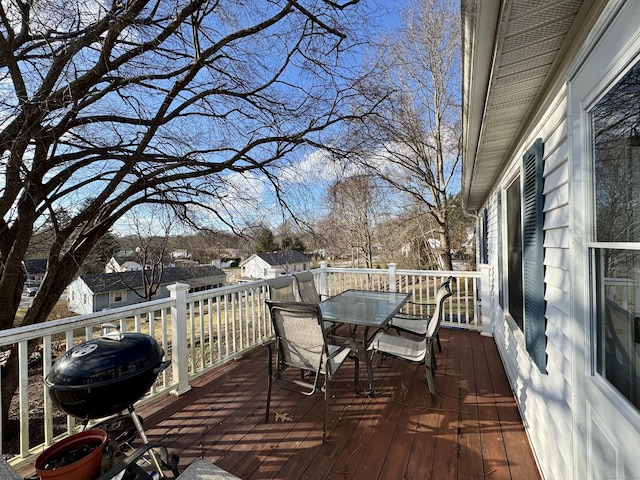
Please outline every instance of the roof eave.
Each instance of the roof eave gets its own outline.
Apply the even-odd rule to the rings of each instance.
[[[503,3],[499,0],[484,1],[478,0],[463,0],[461,4],[462,26],[462,33],[463,105],[463,151],[462,174],[462,191],[465,208],[470,211],[477,210],[480,206],[471,201],[470,194],[472,190],[478,144],[481,132],[495,56],[497,33]]]

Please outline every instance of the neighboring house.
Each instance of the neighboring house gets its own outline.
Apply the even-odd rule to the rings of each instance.
[[[311,259],[305,255],[297,251],[290,250],[270,253],[261,253],[252,255],[244,261],[240,263],[242,279],[244,281],[249,281],[261,279],[273,278],[280,275],[289,274],[310,269]]]
[[[520,0],[491,1],[463,0],[463,191],[466,210],[478,213],[478,248],[483,280],[482,310],[494,335],[544,479],[640,479],[640,208],[640,1]]]
[[[135,271],[142,270],[142,266],[139,262],[137,254],[132,251],[127,252],[122,252],[112,257],[107,263],[105,267],[105,272],[107,273],[131,271]]]
[[[39,287],[44,277],[48,263],[48,259],[30,259],[23,261],[23,266],[26,277],[25,280],[25,287]]]
[[[240,262],[240,258],[221,258],[219,259],[215,259],[211,261],[211,264],[218,267],[222,269],[239,267]]]
[[[71,282],[67,289],[67,303],[70,310],[80,314],[95,312],[106,309],[127,306],[145,301],[143,297],[135,293],[132,288],[144,295],[144,290],[142,282],[142,271],[127,271],[123,272],[81,275]],[[190,285],[190,292],[206,290],[226,285],[226,273],[215,266],[198,266],[196,267],[184,267],[166,268],[163,273],[160,286],[153,299],[164,298],[170,296],[166,286],[178,282]]]
[[[170,253],[170,257],[173,259],[191,259],[191,255],[189,254],[188,250],[184,249],[178,249],[180,250],[175,250]]]

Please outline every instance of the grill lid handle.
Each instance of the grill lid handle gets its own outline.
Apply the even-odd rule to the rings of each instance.
[[[107,323],[102,323],[101,326],[101,335],[103,338],[107,338],[120,341],[124,338],[124,334],[120,331],[120,327],[118,325]]]

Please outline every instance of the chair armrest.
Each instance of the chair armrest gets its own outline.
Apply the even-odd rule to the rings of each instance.
[[[328,360],[334,357],[346,349],[350,349],[353,353],[355,347],[354,342],[354,340],[350,338],[338,337],[336,337],[344,341],[340,346],[339,344],[337,349],[331,353],[329,355],[327,359]]]
[[[432,312],[437,306],[437,304],[429,302],[415,302],[409,301],[404,304],[402,308],[394,317],[405,319],[409,319],[424,320],[430,318],[431,314],[426,312]],[[421,312],[415,310],[424,310]]]
[[[425,314],[426,315],[414,314],[407,314],[399,313],[393,316],[390,322],[392,324],[394,319],[400,319],[406,321],[419,321],[423,322],[430,319],[431,315]]]
[[[407,306],[411,305],[424,306],[428,306],[433,307],[437,306],[437,304],[432,302],[420,302],[408,301],[403,305]]]

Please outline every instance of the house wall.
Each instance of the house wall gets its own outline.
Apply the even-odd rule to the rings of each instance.
[[[248,259],[242,266],[242,276],[250,278],[261,279],[268,278],[267,274],[264,273],[269,271],[271,269],[270,265],[259,257],[254,255]]]
[[[483,300],[483,309],[487,308],[491,319],[492,330],[544,479],[565,479],[640,478],[640,457],[636,448],[640,443],[640,412],[618,394],[594,369],[593,322],[590,309],[591,284],[586,243],[591,234],[589,175],[589,119],[585,112],[587,100],[592,101],[618,77],[627,65],[640,60],[640,1],[611,1],[603,15],[567,64],[539,109],[531,114],[531,121],[523,136],[519,138],[513,154],[484,205],[488,214],[488,250],[490,298]],[[519,171],[523,155],[538,137],[544,141],[544,278],[547,364],[545,373],[539,372],[526,349],[523,335],[499,303],[498,244],[498,205],[496,194],[503,191]],[[506,228],[506,200],[502,195],[502,230]],[[509,280],[504,266],[504,287],[508,288]],[[507,259],[506,243],[503,239],[503,259]]]
[[[93,312],[93,293],[81,278],[76,278],[67,286],[67,305],[70,310],[79,314],[87,314]]]
[[[144,293],[142,289],[138,289],[139,295],[130,289],[122,290],[122,300],[117,302],[113,301],[113,291],[101,292],[94,294],[84,282],[80,278],[76,278],[68,287],[67,304],[69,309],[77,313],[82,314],[97,312],[106,309],[124,307],[144,302]],[[225,285],[226,276],[211,276],[209,277],[202,277],[193,281],[194,285],[191,291],[197,291],[217,288]],[[153,299],[167,298],[171,295],[166,285],[161,285]]]
[[[242,276],[247,278],[258,279],[264,279],[273,278],[279,274],[290,274],[310,269],[308,263],[292,263],[284,265],[279,265],[273,266],[269,264],[257,255],[255,255],[246,260],[242,265]]]
[[[490,308],[494,336],[531,439],[532,445],[538,456],[545,478],[571,478],[572,466],[572,419],[571,408],[572,392],[568,330],[570,319],[569,287],[568,222],[568,201],[567,110],[566,87],[563,87],[549,103],[544,116],[527,137],[522,139],[515,155],[485,207],[488,211],[489,260],[491,289]],[[519,172],[523,155],[537,138],[542,138],[544,145],[544,206],[545,218],[544,231],[545,299],[547,303],[546,318],[547,352],[547,374],[541,373],[535,365],[525,347],[524,336],[499,304],[498,251],[498,217],[496,192],[505,190]],[[506,228],[506,203],[503,196],[502,229]],[[503,240],[503,255],[506,260],[505,244]]]
[[[597,373],[592,306],[592,269],[588,266],[594,240],[589,233],[596,228],[593,209],[590,200],[593,196],[593,153],[588,112],[592,106],[622,78],[630,68],[640,62],[640,2],[632,0],[611,0],[600,20],[587,39],[569,73],[570,153],[572,187],[570,192],[571,214],[571,270],[574,384],[577,392],[574,408],[575,428],[575,451],[583,454],[576,457],[575,478],[595,479],[608,477],[630,479],[640,477],[640,456],[637,449],[640,444],[640,409],[625,398],[604,376]],[[626,351],[622,368],[633,375],[637,383],[638,375],[633,359]],[[640,249],[639,241],[626,244],[618,244],[617,248]],[[628,178],[633,190],[633,203],[638,201],[638,185]],[[638,276],[638,265],[631,264],[632,276]],[[629,312],[637,318],[637,305]],[[637,110],[638,106],[635,100],[629,111]],[[629,285],[637,293],[638,285]],[[620,352],[614,351],[616,358]],[[638,341],[632,341],[637,347]]]

